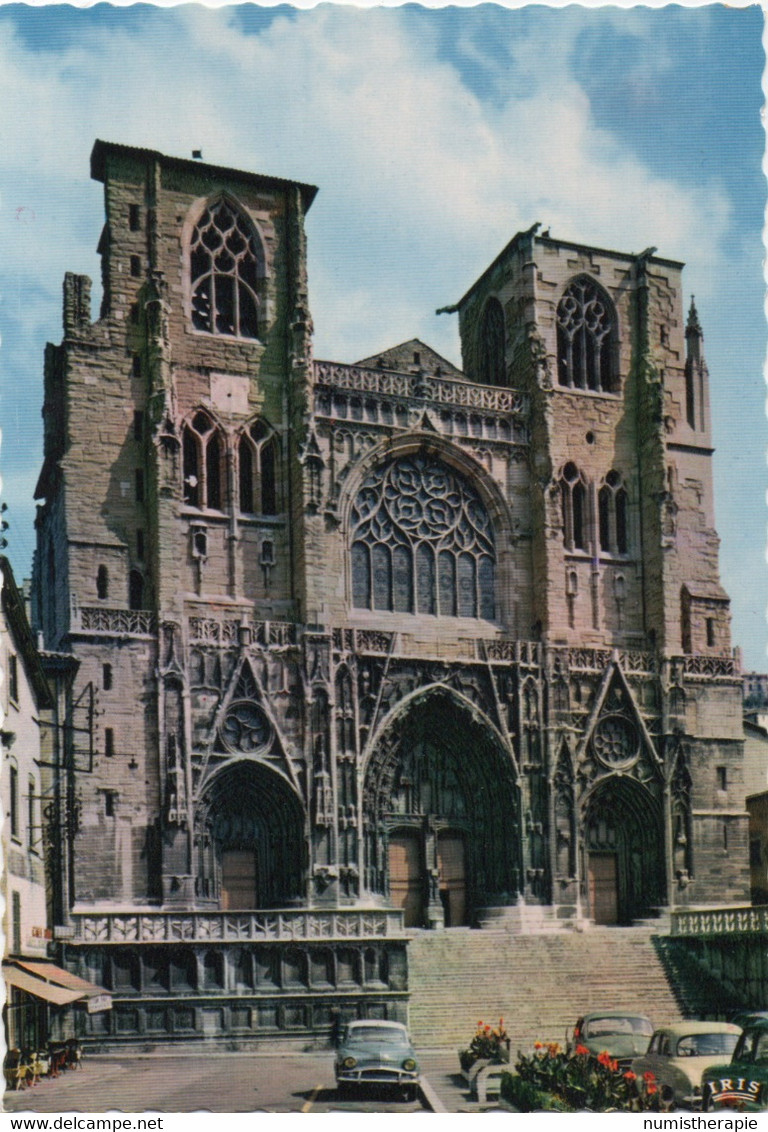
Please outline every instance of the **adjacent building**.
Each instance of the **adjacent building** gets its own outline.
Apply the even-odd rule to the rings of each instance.
[[[91,174],[105,186],[106,221],[99,244],[104,299],[94,322],[87,277],[64,280],[64,341],[45,352],[45,440],[33,598],[45,649],[77,659],[70,709],[90,726],[75,730],[61,805],[69,807],[57,872],[62,964],[114,993],[114,1010],[91,1017],[86,1034],[112,1042],[222,1036],[234,1041],[324,1029],[335,1012],[403,1018],[407,996],[407,929],[477,925],[499,916],[520,931],[552,920],[628,924],[672,907],[748,901],[749,877],[743,760],[742,681],[731,647],[728,598],[720,585],[712,493],[708,378],[697,308],[683,305],[682,265],[648,250],[639,255],[587,247],[532,229],[518,234],[446,314],[459,316],[461,370],[416,339],[350,364],[313,358],[304,221],[317,190],[311,186],[98,141]]]

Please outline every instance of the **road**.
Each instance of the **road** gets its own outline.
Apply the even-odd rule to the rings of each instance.
[[[186,1053],[168,1055],[152,1054],[131,1057],[118,1055],[86,1057],[82,1069],[66,1071],[58,1079],[44,1079],[33,1088],[4,1094],[5,1112],[170,1112],[323,1112],[338,1111],[410,1113],[436,1111],[478,1111],[477,1106],[470,1103],[464,1084],[458,1076],[456,1052],[426,1054],[421,1058],[425,1085],[417,1102],[404,1102],[383,1091],[367,1093],[359,1098],[340,1097],[335,1089],[332,1051],[265,1053],[203,1053],[197,1048]]]

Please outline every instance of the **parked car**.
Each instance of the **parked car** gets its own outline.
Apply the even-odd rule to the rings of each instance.
[[[392,1086],[402,1090],[408,1099],[414,1100],[417,1096],[420,1078],[418,1062],[406,1027],[399,1023],[389,1021],[367,1020],[349,1022],[344,1031],[336,1054],[335,1071],[337,1085],[340,1090],[376,1085]]]
[[[595,1058],[604,1051],[618,1061],[621,1068],[628,1068],[635,1058],[645,1053],[653,1032],[652,1022],[647,1016],[627,1011],[593,1011],[579,1018],[572,1032],[566,1032],[567,1053],[572,1054],[578,1046],[585,1047]]]
[[[747,1010],[738,1012],[730,1020],[733,1024],[738,1026],[742,1029],[761,1019],[768,1019],[768,1011],[758,1010]]]
[[[749,1112],[768,1110],[768,1018],[757,1020],[746,1027],[739,1038],[730,1063],[714,1065],[704,1071],[702,1078],[702,1106],[705,1112],[720,1109],[736,1109]]]
[[[661,1028],[653,1034],[647,1052],[632,1063],[632,1070],[639,1075],[648,1072],[653,1073],[664,1098],[678,1105],[694,1108],[701,1107],[701,1077],[706,1069],[733,1054],[742,1030],[736,1025],[718,1022],[694,1022],[688,1021]]]

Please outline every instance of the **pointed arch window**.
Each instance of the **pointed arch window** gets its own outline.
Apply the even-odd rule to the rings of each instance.
[[[613,304],[605,291],[591,278],[583,276],[572,281],[565,290],[557,309],[558,382],[569,388],[612,393],[617,391],[616,359],[617,347],[617,320]]]
[[[479,351],[479,379],[483,384],[502,386],[507,384],[505,353],[505,333],[503,308],[497,298],[491,297],[486,303],[481,321]]]
[[[359,491],[352,509],[352,545],[351,550],[353,605],[358,608],[410,613],[494,619],[495,547],[492,523],[478,494],[462,476],[433,458],[415,454],[394,461],[370,472]]]
[[[574,463],[570,462],[563,469],[560,483],[562,506],[564,546],[569,550],[586,550],[588,523],[587,507],[588,499],[585,479]]]
[[[276,515],[279,510],[278,489],[279,443],[276,436],[264,421],[260,420],[250,426],[240,437],[238,445],[239,467],[239,511],[248,514]]]
[[[627,491],[618,472],[613,470],[608,473],[598,494],[599,536],[600,549],[604,554],[628,554],[627,501]]]
[[[225,476],[226,456],[224,440],[221,432],[206,413],[200,411],[184,426],[182,440],[184,501],[191,506],[219,510],[223,508],[226,495],[226,485]]]
[[[195,226],[190,243],[189,269],[192,298],[192,322],[195,329],[214,334],[256,339],[259,334],[259,291],[264,272],[261,248],[251,222],[244,213],[229,200],[222,198],[207,207]]]

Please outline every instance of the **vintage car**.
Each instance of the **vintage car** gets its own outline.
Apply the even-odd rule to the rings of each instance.
[[[743,1031],[729,1063],[714,1065],[705,1070],[702,1077],[702,1106],[705,1112],[720,1109],[733,1109],[749,1112],[764,1111],[768,1109],[768,1017],[751,1023]]]
[[[647,1072],[653,1073],[664,1099],[678,1105],[694,1108],[701,1107],[701,1076],[706,1069],[733,1054],[741,1032],[737,1025],[718,1022],[697,1022],[687,1021],[664,1027],[654,1033],[646,1053],[633,1062],[632,1069],[638,1076]]]
[[[335,1071],[337,1086],[340,1091],[367,1086],[391,1086],[402,1091],[407,1099],[415,1100],[419,1086],[419,1066],[406,1027],[397,1022],[374,1020],[348,1022],[336,1052]]]
[[[566,1044],[568,1053],[573,1054],[578,1046],[585,1047],[595,1058],[604,1051],[618,1061],[621,1068],[628,1068],[633,1060],[646,1052],[653,1030],[652,1022],[647,1016],[628,1011],[612,1011],[606,1010],[588,1013],[579,1018],[572,1032],[566,1032]]]

